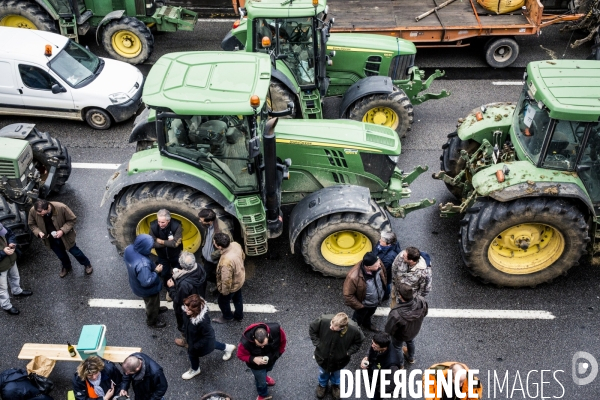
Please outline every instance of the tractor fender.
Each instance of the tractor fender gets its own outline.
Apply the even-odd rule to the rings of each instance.
[[[221,48],[226,51],[235,51],[237,46],[237,50],[244,50],[245,47],[236,36],[233,35],[233,31],[229,31],[223,39],[221,43]]]
[[[54,8],[49,5],[49,2],[42,0],[35,0],[36,5],[37,4],[45,10],[54,20],[58,20],[59,16],[57,12]]]
[[[575,199],[588,209],[590,215],[594,216],[596,213],[593,205],[590,200],[588,195],[575,183],[561,182],[522,182],[497,191],[492,192],[488,195],[494,199],[501,202],[506,202],[527,197],[558,197]]]
[[[6,126],[0,130],[0,137],[6,138],[19,139],[24,140],[28,135],[34,128],[36,124],[24,123],[17,123],[11,124]]]
[[[298,89],[290,79],[282,72],[272,67],[271,76],[274,78],[278,80],[287,87],[290,91],[292,93],[298,97],[299,93]]]
[[[100,22],[97,27],[96,32],[96,40],[98,45],[100,45],[99,37],[101,30],[101,28],[109,22],[113,20],[120,19],[124,15],[125,11],[126,10],[115,10],[110,12],[109,12]]]
[[[337,185],[324,188],[312,193],[301,200],[294,208],[291,213],[289,223],[289,233],[291,252],[294,253],[296,240],[300,234],[309,224],[325,215],[342,212],[351,212],[366,213],[371,211],[370,192],[368,188],[354,185]]]
[[[150,108],[146,107],[135,119],[133,128],[128,143],[134,143],[140,141],[157,141],[156,124],[155,120],[149,118]]]
[[[392,92],[394,86],[391,78],[386,76],[370,76],[361,79],[355,83],[347,90],[343,96],[340,108],[340,118],[344,118],[347,113],[348,108],[358,100],[368,95],[375,94],[388,94]]]
[[[215,187],[211,184],[199,178],[181,172],[166,170],[157,170],[137,173],[129,176],[127,169],[130,164],[127,162],[120,165],[114,174],[108,180],[100,206],[102,207],[106,202],[112,202],[118,194],[128,187],[136,184],[152,182],[168,182],[182,184],[198,190],[210,197],[223,207],[225,211],[232,215],[236,215],[234,204],[230,201]]]

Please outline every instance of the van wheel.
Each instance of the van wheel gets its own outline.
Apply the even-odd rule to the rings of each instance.
[[[138,19],[129,17],[123,17],[123,18],[109,22],[104,28],[102,32],[102,43],[105,50],[115,59],[132,64],[139,64],[144,62],[149,57],[153,50],[154,44],[154,38],[149,28]]]
[[[9,0],[0,0],[0,26],[39,30],[58,33],[55,21],[50,16],[50,15],[33,1]]]
[[[93,128],[99,130],[105,130],[111,128],[112,121],[110,115],[104,110],[97,108],[92,108],[87,110],[85,114],[85,119],[88,124]]]

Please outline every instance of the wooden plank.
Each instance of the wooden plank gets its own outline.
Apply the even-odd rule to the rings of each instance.
[[[25,343],[22,348],[18,356],[19,359],[32,359],[38,355],[43,355],[50,359],[60,361],[83,361],[78,352],[76,357],[71,357],[67,349],[67,345],[61,344],[51,344]],[[133,353],[142,351],[140,347],[126,347],[106,346],[103,357],[109,361],[118,362],[124,361],[126,357]]]

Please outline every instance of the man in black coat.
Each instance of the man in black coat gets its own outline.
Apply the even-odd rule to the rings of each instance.
[[[173,277],[166,282],[168,292],[173,301],[173,306],[177,322],[177,327],[180,332],[183,332],[183,312],[182,308],[184,300],[192,294],[196,294],[204,299],[206,288],[206,273],[202,265],[198,265],[193,254],[185,251],[181,253],[178,261],[180,268],[173,269]],[[174,340],[176,344],[183,347],[187,346],[184,338],[178,338]]]
[[[163,269],[160,275],[164,286],[167,281],[171,277],[172,269],[179,266],[178,260],[183,247],[182,237],[183,233],[181,221],[173,220],[169,211],[165,209],[160,209],[157,214],[157,219],[150,224],[150,234],[154,241],[154,248],[158,257],[157,264],[163,265]]]
[[[392,382],[384,388],[384,392],[388,394],[392,394],[394,390],[394,383],[393,376],[396,371],[404,368],[402,363],[395,349],[390,346],[391,342],[390,336],[384,332],[379,332],[374,335],[372,341],[367,357],[364,357],[361,363],[361,369],[368,369],[370,377],[373,377],[374,370],[378,369],[380,374],[383,370],[390,371],[385,379]],[[374,399],[377,400],[381,399],[381,375],[379,375],[377,381]]]
[[[168,388],[168,384],[165,376],[162,367],[148,356],[142,353],[133,353],[125,359],[121,365],[123,370],[123,380],[121,385],[120,396],[127,396],[127,392],[130,386],[132,386],[136,400],[162,400]]]

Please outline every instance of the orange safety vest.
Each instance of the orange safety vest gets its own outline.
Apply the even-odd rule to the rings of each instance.
[[[433,384],[427,387],[425,385],[425,379],[427,375],[423,375],[423,392],[424,396],[427,394],[432,394],[435,396],[428,399],[439,400],[442,398],[442,393],[436,393],[437,387],[436,375],[438,370],[442,370],[445,378],[447,375],[448,371],[453,364],[460,364],[467,372],[469,369],[465,364],[456,362],[445,362],[441,363],[435,364],[427,369],[435,371],[429,375]],[[473,390],[476,396],[474,397],[464,397],[465,400],[470,399],[482,399],[483,387],[479,378],[475,376],[476,384]],[[466,380],[462,383],[461,392],[467,395],[468,391],[468,381]]]
[[[87,379],[85,381],[86,383],[88,398],[96,399],[99,398],[99,397],[95,391],[93,385],[91,385]]]

